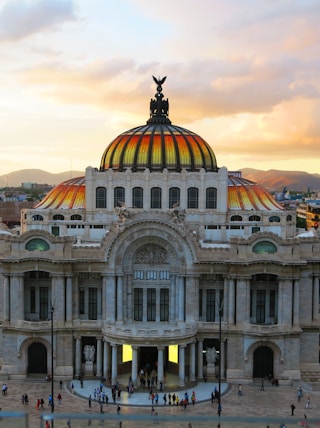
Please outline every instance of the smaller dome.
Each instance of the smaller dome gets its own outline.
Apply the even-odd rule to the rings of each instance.
[[[283,207],[279,204],[277,202],[268,191],[256,183],[255,183],[244,178],[230,175],[228,177],[228,206],[230,210],[259,210],[263,211],[270,210],[279,210],[284,211]]]
[[[47,209],[77,209],[85,207],[85,177],[77,177],[63,182],[52,189],[34,208]]]

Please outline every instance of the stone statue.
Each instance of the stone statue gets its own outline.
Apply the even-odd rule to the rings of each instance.
[[[216,351],[215,347],[211,347],[213,348],[207,348],[206,351],[206,358],[207,364],[214,364],[216,360],[217,354],[216,356]]]
[[[85,345],[83,353],[84,353],[85,361],[88,362],[93,362],[95,357],[95,347],[92,345]]]

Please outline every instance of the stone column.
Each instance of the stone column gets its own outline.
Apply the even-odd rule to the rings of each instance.
[[[132,363],[131,376],[133,385],[136,386],[137,384],[138,366],[138,347],[136,346],[132,346]]]
[[[117,321],[123,322],[123,277],[121,276],[117,276]]]
[[[314,278],[313,291],[313,319],[314,321],[318,321],[319,317],[319,276],[315,276]]]
[[[196,380],[195,371],[195,343],[191,343],[189,344],[190,354],[190,368],[189,377],[190,381],[194,381]]]
[[[179,386],[184,386],[185,384],[185,351],[186,345],[179,345]]]
[[[163,346],[158,346],[158,370],[157,374],[158,380],[158,385],[160,385],[160,382],[164,383],[164,369],[163,350]]]
[[[65,297],[64,276],[61,274],[56,274],[58,275],[53,274],[52,277],[52,294],[51,302],[55,310],[55,317],[56,321],[60,321],[60,322],[65,320]]]
[[[110,373],[110,343],[106,341],[104,341],[103,363],[103,375],[106,380],[109,381]]]
[[[81,362],[82,358],[81,351],[81,337],[76,337],[76,362],[75,360],[76,368],[75,366],[76,371],[76,375],[80,376],[78,375],[80,374],[82,370],[81,369]]]
[[[178,291],[179,295],[178,302],[178,306],[179,310],[178,315],[178,320],[180,321],[184,321],[185,319],[185,290],[184,277],[178,277]]]
[[[129,322],[132,322],[133,320],[133,289],[132,284],[133,278],[132,274],[128,274],[127,277],[127,318]]]
[[[292,325],[292,317],[293,303],[292,299],[293,291],[293,280],[291,279],[285,279],[281,282],[283,282],[283,304],[282,309],[283,319],[283,323],[286,325]]]
[[[225,376],[225,342],[222,337],[221,346],[220,345],[221,350],[220,351],[221,353],[219,357],[219,362],[221,369],[221,378],[224,378]]]
[[[100,378],[101,378],[102,374],[102,338],[97,338],[97,346],[96,365],[96,376]]]
[[[68,322],[72,322],[72,309],[73,305],[72,296],[72,277],[70,276],[69,275],[66,279],[66,321]]]
[[[156,322],[160,322],[160,288],[156,288]]]
[[[234,325],[235,323],[235,280],[234,278],[230,278],[229,281],[229,289],[228,308],[228,321],[230,325]]]
[[[75,319],[79,319],[79,279],[78,275],[75,275],[73,278],[74,292],[74,302],[73,316]]]
[[[18,320],[24,320],[24,294],[23,279],[20,274],[12,274],[10,280],[10,316],[11,322],[15,322]]]
[[[299,308],[300,304],[299,299],[299,292],[300,288],[299,279],[295,279],[294,282],[294,295],[293,300],[294,298],[293,309],[293,325],[298,326],[300,323],[300,317]],[[318,305],[317,299],[316,301],[317,305]]]
[[[3,303],[4,307],[3,309],[4,313],[3,314],[4,320],[5,322],[10,320],[10,290],[9,275],[4,275],[4,299]]]
[[[170,288],[170,292],[169,294],[170,298],[169,313],[169,320],[170,322],[175,321],[176,317],[176,275],[173,274],[171,278]]]
[[[144,287],[142,292],[143,294],[143,322],[147,322],[147,288]]]
[[[101,316],[102,320],[106,320],[107,316],[106,314],[107,312],[107,279],[106,275],[102,274],[102,311],[102,315]]]
[[[104,297],[106,300],[106,319],[112,324],[116,323],[115,322],[116,304],[116,296],[115,281],[115,277],[112,275],[108,276],[107,277],[107,282],[106,293]]]
[[[117,381],[118,374],[117,370],[118,366],[117,357],[117,344],[111,344],[112,350],[112,367],[111,376],[112,384],[115,384]]]
[[[278,314],[277,312],[278,318],[278,324],[281,325],[283,324],[283,293],[284,285],[283,287],[283,282],[280,278],[278,285]]]
[[[201,340],[202,341],[198,341],[198,371],[197,375],[198,379],[203,379],[203,341]]]
[[[236,324],[245,324],[249,323],[250,317],[250,310],[249,312],[250,304],[250,294],[249,279],[244,277],[237,278],[237,300],[236,298],[237,310],[236,308],[237,317]]]

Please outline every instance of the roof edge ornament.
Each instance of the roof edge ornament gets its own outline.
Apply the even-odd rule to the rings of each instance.
[[[150,118],[147,122],[147,124],[159,123],[172,124],[168,117],[169,107],[169,103],[168,99],[164,99],[164,96],[162,92],[162,86],[165,81],[167,77],[159,78],[152,76],[154,81],[157,85],[157,93],[155,94],[155,98],[151,98],[150,103]]]

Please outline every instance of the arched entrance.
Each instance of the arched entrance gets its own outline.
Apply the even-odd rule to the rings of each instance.
[[[273,370],[273,364],[274,356],[273,352],[271,348],[267,346],[260,346],[254,351],[253,362],[253,377],[257,378],[274,377]]]
[[[46,347],[41,343],[37,342],[31,344],[28,349],[28,374],[47,374],[47,352]]]

